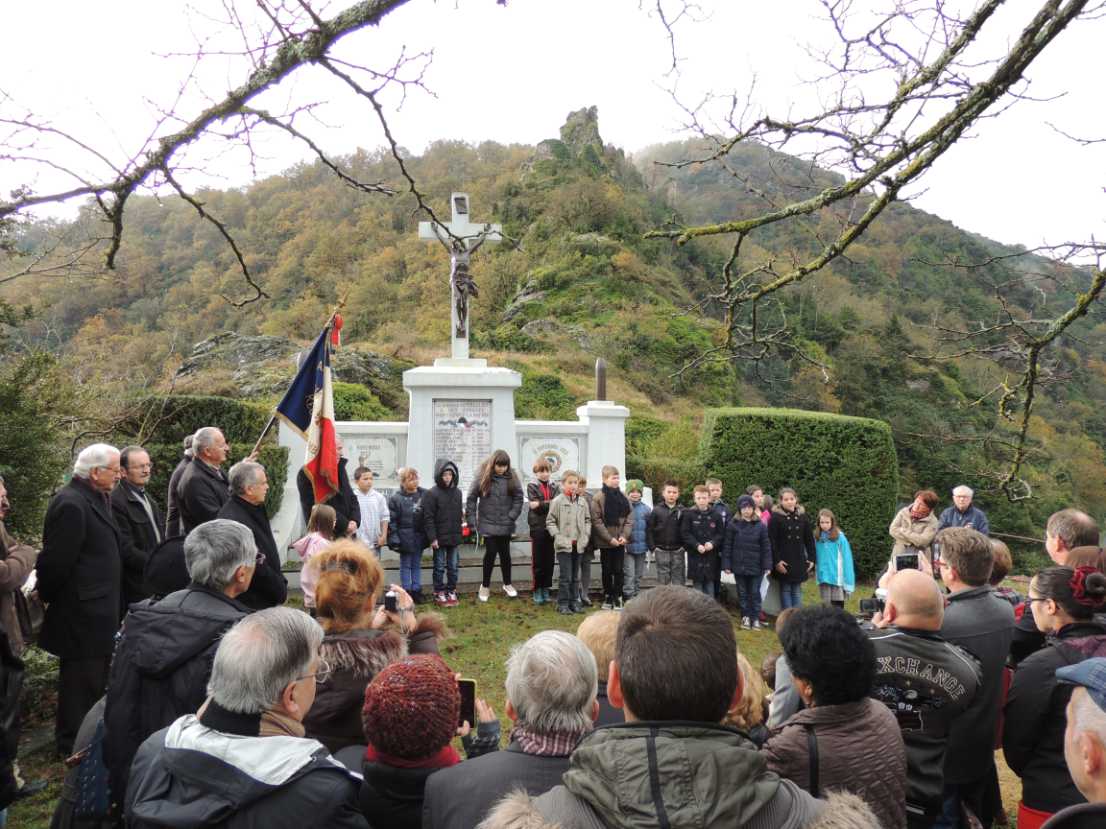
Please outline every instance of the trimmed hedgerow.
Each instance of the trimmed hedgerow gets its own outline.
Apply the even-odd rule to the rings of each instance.
[[[279,509],[287,477],[289,455],[288,448],[272,444],[263,444],[259,451],[258,460],[264,467],[270,485],[265,504],[267,513],[270,518],[274,517]],[[153,465],[151,479],[147,488],[151,496],[165,509],[169,478],[182,456],[182,447],[178,444],[145,444],[144,447],[149,454]],[[236,451],[231,457],[235,460],[241,459]],[[243,453],[252,448],[252,442],[249,447],[242,446]]]
[[[858,574],[871,577],[885,564],[891,547],[887,529],[895,512],[898,481],[898,464],[890,426],[883,421],[800,410],[760,408],[727,408],[706,410],[699,461],[706,473],[723,480],[727,499],[732,501],[751,483],[758,483],[774,496],[780,487],[793,486],[813,519],[820,508],[832,509],[852,546]]]
[[[117,429],[119,435],[144,435],[149,443],[175,443],[179,446],[184,437],[205,426],[218,426],[234,449],[251,449],[271,415],[271,409],[261,404],[217,396],[181,395],[149,396],[136,401],[131,408],[132,414]]]
[[[688,504],[692,503],[691,491],[695,484],[701,483],[705,476],[703,469],[697,460],[693,459],[627,454],[625,479],[640,479],[652,488],[654,503],[659,503],[662,497],[661,488],[665,480],[674,479],[680,486],[680,502]]]

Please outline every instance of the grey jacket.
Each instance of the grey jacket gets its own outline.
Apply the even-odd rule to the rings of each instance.
[[[543,829],[553,824],[565,829],[598,829],[605,827],[644,829],[665,825],[677,829],[706,829],[710,827],[742,827],[746,829],[804,829],[831,825],[840,829],[875,829],[879,825],[867,805],[851,794],[833,794],[823,803],[767,770],[764,756],[739,732],[720,726],[685,722],[637,722],[600,728],[577,744],[562,784],[534,800],[518,792],[501,801],[480,825],[481,829]]]
[[[577,551],[583,553],[588,543],[591,533],[591,516],[587,500],[583,495],[576,495],[571,499],[562,492],[554,498],[549,507],[545,522],[547,530],[554,540],[554,551],[559,552],[571,552],[573,540],[577,543]]]
[[[510,536],[514,534],[515,524],[522,510],[523,496],[522,486],[515,478],[514,483],[514,494],[509,493],[509,480],[507,476],[493,475],[489,493],[482,496],[479,486],[479,480],[475,481],[469,491],[466,504],[466,514],[469,525],[475,525],[480,534],[486,536]]]
[[[964,590],[949,596],[941,633],[942,638],[961,647],[979,660],[982,672],[982,686],[957,725],[949,734],[944,771],[944,784],[960,784],[973,782],[987,775],[993,761],[995,739],[1002,698],[1003,674],[1014,631],[1014,617],[1012,605],[997,596],[989,585]]]

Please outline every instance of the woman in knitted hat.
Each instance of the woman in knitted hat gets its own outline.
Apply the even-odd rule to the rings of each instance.
[[[415,615],[413,599],[396,584],[390,587],[397,595],[397,612],[387,612],[377,604],[384,589],[384,573],[376,557],[359,541],[339,540],[332,543],[312,559],[317,578],[315,590],[317,618],[326,633],[319,654],[334,669],[328,681],[318,686],[315,703],[304,721],[307,735],[322,742],[333,753],[352,745],[365,745],[360,713],[366,686],[384,666],[413,653],[438,653],[438,640],[449,633],[437,614]]]
[[[364,778],[359,798],[361,809],[370,825],[401,829],[421,829],[425,782],[435,771],[460,763],[460,757],[451,745],[454,735],[461,735],[469,757],[497,749],[499,740],[499,722],[491,708],[481,700],[477,700],[479,723],[477,740],[470,740],[470,726],[467,721],[458,729],[460,699],[456,676],[438,656],[417,655],[407,657],[384,668],[365,689],[362,723],[368,744],[362,767]]]

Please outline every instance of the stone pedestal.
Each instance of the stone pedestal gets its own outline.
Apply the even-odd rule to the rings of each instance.
[[[510,369],[488,366],[486,360],[440,358],[431,366],[418,367],[404,372],[403,383],[410,399],[406,465],[418,469],[422,486],[431,487],[435,460],[444,456],[458,464],[460,472],[460,484],[465,492],[472,483],[477,467],[494,449],[503,449],[513,455],[517,446],[514,407],[514,392],[521,384],[521,374]]]
[[[587,460],[585,472],[589,489],[597,490],[602,484],[601,470],[604,465],[612,465],[618,468],[623,479],[626,480],[625,439],[625,423],[630,415],[629,408],[609,401],[590,401],[576,410],[580,423],[586,424],[588,432],[588,445]]]

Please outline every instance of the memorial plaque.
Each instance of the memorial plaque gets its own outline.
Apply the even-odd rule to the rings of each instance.
[[[353,471],[358,467],[365,466],[372,470],[374,478],[374,486],[382,489],[399,487],[396,471],[400,463],[397,437],[381,436],[379,437],[356,437],[344,438],[346,456],[350,460],[347,464],[347,471],[352,480]]]
[[[549,435],[525,436],[521,441],[521,450],[517,465],[520,470],[530,470],[537,459],[543,458],[549,462],[551,469],[551,479],[560,480],[565,469],[571,469],[583,474],[580,464],[580,440],[576,437]]]
[[[453,461],[458,466],[461,488],[466,491],[475,479],[478,468],[494,450],[491,441],[491,400],[451,399],[434,399],[433,404],[433,456],[435,460],[444,459]],[[432,482],[433,470],[420,470],[420,479]]]

